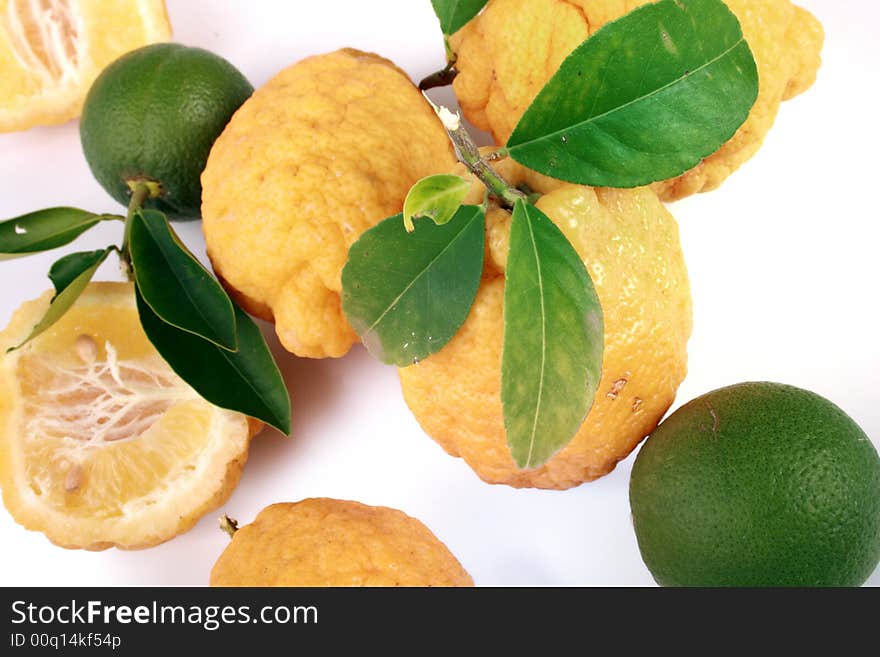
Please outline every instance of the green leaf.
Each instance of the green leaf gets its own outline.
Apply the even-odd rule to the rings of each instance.
[[[365,233],[352,247],[342,275],[344,312],[369,351],[381,361],[402,367],[410,365],[438,351],[450,341],[467,317],[481,280],[484,250],[485,214],[479,206],[463,206],[449,223],[437,226],[427,219],[417,220],[417,230],[411,234],[406,233],[400,215],[387,219]]]
[[[136,287],[137,304],[142,326],[148,338],[173,370],[207,401],[217,406],[256,418],[278,429],[285,434],[290,433],[290,398],[282,377],[260,330],[251,318],[233,304],[238,332],[238,351],[230,352],[190,332],[181,330],[165,322],[155,314]]]
[[[85,252],[72,253],[61,258],[52,265],[48,275],[53,284],[57,294],[61,294],[72,282],[84,272],[103,262],[113,247],[108,247],[107,249]]]
[[[507,145],[511,157],[525,166],[558,179],[596,186],[633,187],[676,176],[690,169],[729,140],[746,119],[758,95],[758,76],[754,59],[736,18],[721,0],[664,0],[645,6],[598,30],[569,56],[522,117]]]
[[[232,302],[220,284],[185,247],[173,231],[165,215],[155,210],[139,210],[132,218],[129,248],[137,286],[146,303],[164,322],[208,340],[225,349],[233,351],[237,348],[236,323]]]
[[[604,334],[602,311],[594,287],[581,259],[564,235],[548,217],[536,207],[517,200],[513,213],[504,297],[504,338],[502,360],[502,398],[507,441],[517,466],[525,469],[539,467],[567,444],[577,432],[590,408],[601,377]]]
[[[66,245],[103,220],[120,218],[112,215],[99,215],[75,208],[63,207],[55,207],[34,212],[16,218],[0,222],[0,259],[4,256],[20,256],[49,250]]]
[[[18,345],[7,350],[7,352],[22,347],[52,326],[69,310],[85,289],[93,277],[95,273],[114,247],[109,247],[103,250],[70,254],[57,261],[51,268],[49,275],[57,292],[43,317],[23,342]]]
[[[435,13],[440,21],[442,30],[445,35],[450,36],[459,30],[479,13],[489,0],[431,0]]]
[[[404,203],[403,212],[403,221],[408,233],[414,231],[413,217],[426,216],[432,219],[436,224],[441,225],[448,223],[455,215],[471,188],[470,181],[455,175],[440,174],[427,177],[420,180],[411,188]]]

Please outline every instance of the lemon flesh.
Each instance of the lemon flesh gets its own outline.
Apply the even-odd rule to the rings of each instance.
[[[171,31],[163,0],[8,0],[0,1],[0,132],[23,130],[36,126],[63,123],[78,116],[91,83],[105,66],[126,52],[144,45],[170,39]]]
[[[0,484],[6,506],[19,524],[45,533],[53,542],[66,547],[100,549],[112,546],[135,548],[157,544],[191,527],[199,517],[225,500],[236,483],[247,454],[250,431],[247,417],[209,405],[171,370],[148,341],[140,327],[131,284],[94,283],[59,322],[24,347],[4,355],[0,369]],[[50,302],[51,292],[21,307],[0,337],[0,351],[21,342]]]

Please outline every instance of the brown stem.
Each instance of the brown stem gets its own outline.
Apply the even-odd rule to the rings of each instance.
[[[423,79],[419,84],[419,88],[422,92],[432,89],[451,85],[459,73],[453,62],[448,64],[445,68],[430,75]]]

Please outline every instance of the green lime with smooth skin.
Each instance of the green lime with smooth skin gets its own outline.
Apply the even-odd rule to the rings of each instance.
[[[638,455],[632,472],[630,495],[635,531],[644,561],[658,583],[665,586],[751,586],[755,587],[832,586],[857,586],[863,584],[880,562],[880,457],[866,434],[836,405],[813,393],[786,385],[770,383],[743,383],[711,392],[684,405],[657,428]]]
[[[163,43],[144,47],[122,56],[105,69],[92,86],[85,102],[80,125],[81,142],[88,163],[96,179],[113,198],[126,206],[137,182],[157,183],[160,196],[149,200],[143,205],[163,211],[172,219],[191,219],[200,217],[201,193],[200,177],[212,146],[235,112],[254,91],[246,78],[226,60],[205,50],[171,43]]]

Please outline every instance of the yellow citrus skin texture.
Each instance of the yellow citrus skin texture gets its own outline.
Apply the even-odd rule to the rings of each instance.
[[[306,59],[285,70],[263,87],[237,112],[213,148],[203,178],[203,227],[211,262],[228,289],[249,312],[274,323],[280,340],[287,350],[299,356],[318,358],[343,356],[358,339],[341,311],[341,273],[350,247],[364,231],[386,218],[400,212],[409,187],[424,176],[449,170],[455,163],[452,147],[436,115],[406,75],[392,63],[378,55],[347,49]]]
[[[211,586],[279,586],[334,587],[338,586],[401,587],[473,587],[473,580],[449,551],[422,523],[395,509],[368,506],[355,502],[318,498],[294,503],[274,504],[261,511],[253,523],[239,529],[212,569],[210,580]]]
[[[63,123],[79,116],[86,95],[92,83],[104,67],[125,53],[148,44],[169,40],[171,32],[163,0],[0,0],[0,132],[23,130],[37,126]]]
[[[4,504],[15,520],[26,528],[44,533],[55,545],[99,551],[113,546],[132,550],[161,543],[191,528],[201,516],[225,502],[238,482],[248,452],[249,440],[263,425],[240,414],[213,407],[173,373],[145,337],[139,322],[131,283],[91,283],[72,308],[51,328],[18,350],[6,353],[7,349],[22,342],[47,309],[53,292],[21,305],[0,338],[0,478]]]
[[[483,281],[467,321],[446,348],[418,364],[398,370],[405,400],[425,431],[453,456],[461,456],[486,483],[563,490],[605,475],[654,429],[672,402],[688,367],[686,346],[692,329],[692,306],[687,272],[680,244],[677,224],[651,189],[617,190],[576,186],[543,177],[508,160],[496,166],[510,184],[525,184],[543,195],[536,205],[557,224],[583,259],[594,282],[603,309],[605,324],[605,341],[602,377],[591,411],[573,440],[543,466],[528,470],[518,470],[510,455],[505,435],[500,393],[503,325],[504,272],[507,258],[510,214],[495,207],[487,216],[487,249]],[[482,185],[475,184],[468,202],[479,203],[482,198]]]
[[[491,132],[499,145],[506,142],[524,112],[570,52],[606,23],[652,0],[490,0],[484,12],[453,36],[451,44],[458,57],[457,66],[459,73],[453,86],[466,117],[478,127]],[[695,168],[679,177],[654,184],[654,189],[664,202],[715,189],[758,150],[775,119],[781,102],[802,93],[814,83],[817,74],[824,37],[822,26],[812,14],[786,0],[724,0],[740,22],[757,64],[760,82],[759,96],[748,119],[731,140]]]

